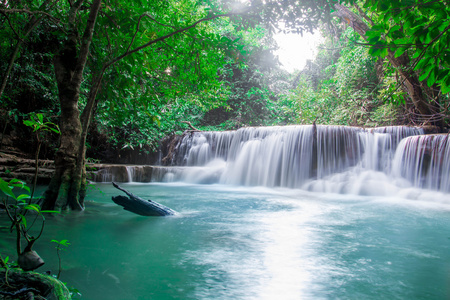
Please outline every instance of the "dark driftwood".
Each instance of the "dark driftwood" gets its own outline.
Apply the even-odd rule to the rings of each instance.
[[[112,199],[115,203],[124,207],[124,209],[137,214],[145,216],[162,216],[173,215],[177,213],[175,211],[163,205],[153,201],[149,200],[145,200],[141,198],[136,196],[124,189],[119,186],[114,182],[112,182],[113,186],[122,191],[126,193],[130,197],[120,196],[113,196]]]

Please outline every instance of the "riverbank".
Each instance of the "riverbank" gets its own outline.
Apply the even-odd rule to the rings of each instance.
[[[35,175],[36,169],[36,161],[32,159],[20,157],[16,155],[8,154],[0,152],[0,174],[3,179],[9,179],[16,178],[24,181],[28,183],[32,183]],[[37,183],[45,185],[49,183],[54,172],[55,167],[53,160],[39,160],[38,165],[38,176]]]

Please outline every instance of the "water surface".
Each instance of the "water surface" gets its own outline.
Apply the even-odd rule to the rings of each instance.
[[[245,188],[220,185],[195,185],[167,183],[139,184],[128,183],[121,185],[135,194],[161,203],[179,212],[175,217],[144,217],[125,211],[111,201],[111,196],[122,194],[110,184],[100,183],[90,187],[86,212],[48,219],[45,234],[36,245],[36,249],[47,262],[39,271],[51,270],[56,274],[58,269],[54,246],[48,242],[52,239],[68,239],[72,245],[62,254],[63,269],[61,279],[81,291],[83,299],[337,299],[450,299],[450,203],[379,197],[313,193],[291,189]],[[9,247],[4,239],[2,250]],[[13,237],[7,234],[7,242]]]

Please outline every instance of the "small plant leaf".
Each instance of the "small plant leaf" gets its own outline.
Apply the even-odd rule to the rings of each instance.
[[[30,195],[26,194],[22,194],[16,197],[18,198],[16,200],[20,201],[25,199],[29,199],[30,197]]]
[[[44,213],[60,213],[60,211],[48,210],[42,210],[39,212]]]
[[[39,213],[40,212],[40,208],[39,205],[35,204],[31,204],[24,207],[24,208],[29,210],[33,210]]]
[[[2,179],[0,177],[0,190],[5,194],[8,196],[12,197],[12,198],[16,199],[16,197],[12,191],[12,190],[8,183]]]
[[[21,222],[26,229],[27,227],[27,222],[26,218],[22,215],[18,215],[20,216],[20,224]]]

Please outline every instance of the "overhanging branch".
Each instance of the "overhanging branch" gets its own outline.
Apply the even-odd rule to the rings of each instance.
[[[44,11],[33,11],[26,9],[0,9],[0,13],[7,14],[21,13],[25,13],[31,15],[36,15],[36,14],[40,15],[44,15],[57,22],[61,21],[50,14]]]
[[[146,43],[131,50],[127,51],[121,55],[113,59],[104,66],[105,71],[109,66],[110,66],[114,64],[124,58],[130,55],[150,46],[154,44],[164,40],[180,33],[182,33],[197,26],[198,24],[216,19],[224,17],[229,17],[233,15],[237,15],[234,13],[227,13],[229,14],[225,14],[215,15],[201,19],[186,27],[182,28],[181,28],[170,33],[160,37],[152,40]]]
[[[235,15],[240,15],[244,13],[228,13],[226,14],[221,14],[209,16],[201,19],[195,22],[190,25],[176,30],[170,33],[160,37],[152,40],[146,43],[131,50],[128,48],[126,52],[104,64],[98,75],[93,79],[93,83],[89,94],[88,101],[85,108],[82,113],[81,117],[82,121],[83,131],[82,135],[86,135],[93,108],[95,104],[95,99],[99,89],[106,70],[117,62],[128,56],[133,54],[139,51],[152,45],[165,40],[173,36],[178,34],[183,33],[197,26],[198,24],[216,19],[224,17],[229,17]],[[139,18],[142,19],[143,15]]]
[[[89,97],[87,107],[91,106],[89,104],[93,105],[97,93],[106,70],[117,62],[128,56],[137,52],[152,45],[165,40],[171,37],[180,33],[183,33],[197,26],[198,24],[216,19],[224,17],[229,17],[237,13],[228,13],[224,14],[215,15],[203,18],[195,22],[188,26],[181,28],[170,33],[160,37],[152,40],[142,45],[131,50],[127,50],[126,52],[119,56],[104,64],[99,74],[93,81],[94,83],[91,89]],[[90,120],[90,113],[87,111],[82,113],[84,114],[86,120]]]

